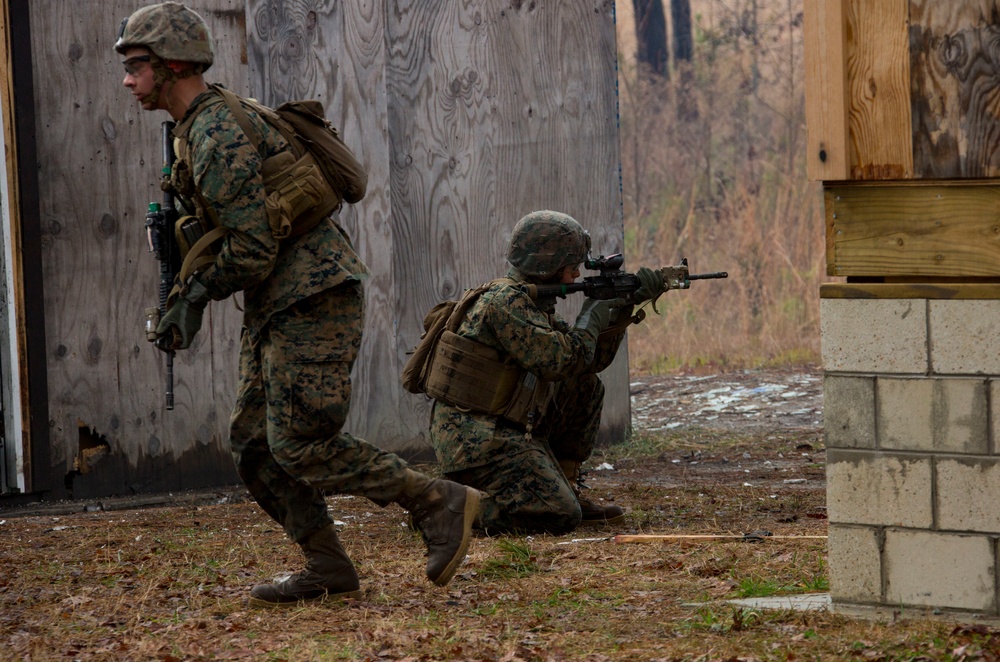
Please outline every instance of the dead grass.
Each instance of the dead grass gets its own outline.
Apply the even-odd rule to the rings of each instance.
[[[634,371],[661,373],[707,367],[721,370],[797,365],[819,361],[819,285],[832,279],[825,275],[825,227],[820,184],[806,179],[805,153],[804,80],[800,0],[763,0],[751,3],[722,0],[694,1],[695,47],[694,60],[672,70],[668,80],[643,76],[630,52],[622,51],[619,74],[626,267],[664,266],[688,257],[692,272],[728,271],[728,281],[694,281],[690,290],[669,293],[659,302],[660,316],[652,315],[629,334],[630,365]]]
[[[361,575],[365,596],[345,606],[317,606],[277,611],[249,610],[246,593],[254,583],[298,567],[299,553],[255,505],[247,502],[49,516],[0,516],[0,639],[3,659],[197,660],[208,659],[331,660],[469,660],[994,659],[1000,651],[995,632],[982,627],[962,628],[931,620],[878,624],[823,612],[765,611],[739,608],[724,600],[745,595],[797,593],[825,588],[825,541],[808,539],[624,545],[610,540],[613,533],[739,533],[763,528],[781,535],[826,534],[822,450],[816,431],[736,436],[697,430],[641,440],[641,452],[618,447],[596,460],[614,464],[614,472],[595,471],[588,477],[594,498],[612,499],[629,508],[628,524],[616,530],[582,529],[568,536],[510,536],[474,539],[466,564],[446,590],[436,588],[424,579],[422,547],[396,506],[381,510],[364,499],[333,497],[328,501],[336,518],[343,522],[342,538]],[[806,482],[786,484],[789,476]]]

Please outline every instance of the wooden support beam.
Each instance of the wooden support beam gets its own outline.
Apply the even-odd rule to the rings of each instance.
[[[909,31],[909,0],[845,0],[847,29],[846,56],[849,124],[848,129],[851,146],[850,165],[850,178],[856,180],[908,179],[914,177],[911,111]]]
[[[968,182],[953,181],[934,183],[894,183],[827,186],[824,191],[827,235],[827,273],[832,276],[863,277],[914,277],[932,280],[936,278],[1000,278],[1000,185],[989,181]]]
[[[883,283],[828,283],[820,286],[820,299],[912,299],[991,300],[1000,299],[1000,282],[993,283],[905,282],[887,282]]]
[[[846,27],[845,0],[815,0],[804,4],[804,29],[806,85],[805,89],[807,133],[807,174],[811,180],[844,180],[848,178],[850,150],[848,138],[846,47]]]

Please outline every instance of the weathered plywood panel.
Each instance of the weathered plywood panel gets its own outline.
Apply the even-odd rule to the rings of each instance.
[[[908,8],[906,0],[845,0],[847,15],[847,65],[849,85],[849,129],[851,145],[851,179],[867,180],[905,179],[913,176],[913,157],[910,112]]]
[[[1000,277],[1000,184],[905,184],[828,186],[825,191],[828,274],[834,276],[889,276],[958,278],[963,277]]]
[[[390,172],[394,272],[397,284],[398,366],[419,338],[423,315],[435,304],[505,272],[504,251],[512,226],[527,211],[548,208],[569,212],[591,230],[596,252],[619,252],[622,248],[613,2],[601,0],[566,3],[511,3],[505,0],[439,2],[431,0],[395,3],[387,18]],[[605,374],[609,394],[604,413],[605,433],[620,439],[628,423],[627,369],[623,359]],[[425,436],[427,401],[408,395],[413,408],[404,417],[420,425],[414,432]],[[576,299],[563,310],[569,316],[581,303]]]
[[[36,85],[37,158],[39,165],[40,219],[24,219],[24,223],[41,223],[52,466],[71,470],[83,444],[107,445],[111,461],[126,468],[121,478],[134,490],[216,483],[232,467],[225,444],[229,408],[232,404],[239,313],[230,304],[214,304],[192,350],[177,353],[175,411],[164,412],[162,356],[143,338],[143,308],[156,303],[157,263],[147,252],[143,217],[148,201],[159,200],[160,124],[166,113],[143,113],[122,86],[121,58],[112,51],[119,19],[147,3],[86,0],[66,4],[34,0],[31,5],[32,45]],[[211,73],[228,84],[246,80],[242,1],[206,0],[198,8],[209,24],[220,47]],[[185,467],[183,456],[199,458]],[[205,466],[206,456],[219,466]]]
[[[917,178],[996,177],[1000,172],[1000,88],[996,59],[1000,46],[1000,3],[996,0],[966,0],[962,2],[941,2],[937,0],[910,0],[911,24],[910,33],[912,104],[912,130],[914,137],[914,163]]]
[[[353,373],[353,405],[347,428],[381,446],[398,450],[414,439],[405,419],[399,416],[401,390],[396,350],[395,277],[391,258],[393,239],[389,222],[388,151],[384,40],[384,4],[378,3],[309,2],[298,0],[282,2],[250,1],[248,49],[252,87],[256,95],[273,104],[295,98],[317,98],[324,101],[328,118],[338,127],[344,139],[365,166],[369,177],[368,193],[360,203],[342,209],[339,221],[348,232],[359,254],[371,270],[371,278],[365,283],[367,311],[362,348]]]
[[[804,17],[803,34],[805,45],[805,87],[807,134],[807,174],[811,180],[844,180],[849,178],[850,145],[848,139],[846,48],[846,0],[816,0],[804,3],[803,10]]]

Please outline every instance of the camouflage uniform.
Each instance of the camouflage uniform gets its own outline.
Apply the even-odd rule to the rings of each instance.
[[[431,439],[446,477],[490,494],[481,504],[479,526],[491,532],[513,530],[564,532],[574,529],[581,521],[581,505],[559,462],[568,460],[581,463],[590,457],[596,441],[605,391],[597,373],[611,363],[625,332],[598,339],[571,327],[554,312],[554,301],[536,302],[515,286],[499,282],[480,296],[460,326],[457,333],[500,351],[501,360],[509,359],[542,380],[557,383],[557,392],[546,413],[528,435],[526,429],[497,416],[471,412],[437,400],[432,410]],[[531,282],[515,267],[506,276],[520,283]]]
[[[360,345],[364,311],[362,280],[368,273],[342,229],[330,219],[304,235],[283,244],[273,238],[264,207],[264,191],[260,176],[261,160],[288,148],[282,136],[248,108],[248,115],[262,138],[261,146],[252,146],[221,98],[205,107],[206,95],[218,96],[209,90],[191,104],[190,112],[198,112],[190,130],[190,176],[202,197],[212,205],[227,233],[215,264],[198,276],[214,301],[243,290],[245,311],[241,342],[239,389],[230,429],[232,451],[239,474],[259,504],[298,543],[331,523],[322,490],[366,496],[383,505],[396,500],[403,488],[404,461],[342,431],[350,405],[350,373]]]

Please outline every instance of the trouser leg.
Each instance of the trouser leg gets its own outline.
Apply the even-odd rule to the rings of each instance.
[[[544,531],[558,534],[573,530],[580,522],[582,516],[580,506],[572,488],[558,465],[550,454],[539,448],[521,451],[495,464],[447,474],[447,478],[473,487],[488,494],[483,500],[477,525],[489,533],[511,531]]]
[[[596,374],[588,374],[559,384],[559,388],[542,422],[540,434],[546,438],[558,462],[567,460],[582,463],[589,458],[595,447],[599,430],[605,391],[603,384]]]
[[[321,490],[293,478],[275,460],[268,443],[266,427],[266,403],[262,381],[259,348],[250,342],[248,334],[244,332],[240,352],[240,379],[236,402],[230,421],[230,446],[238,473],[252,496],[265,512],[288,532],[294,541],[301,542],[311,534],[332,523]]]

